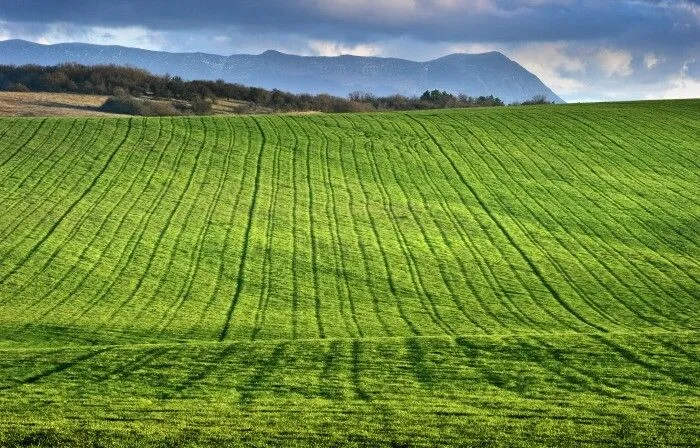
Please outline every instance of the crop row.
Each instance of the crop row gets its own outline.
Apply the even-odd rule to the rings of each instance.
[[[52,350],[0,350],[0,444],[21,444],[23,431],[35,441],[63,434],[77,446],[92,436],[115,437],[121,442],[131,436],[164,444],[163,437],[194,444],[225,443],[285,445],[291,443],[394,445],[465,445],[540,446],[621,445],[693,446],[698,444],[697,426],[700,404],[698,334],[661,332],[642,335],[616,334],[403,338],[180,344],[122,347],[89,347]]]
[[[503,109],[425,113],[250,117],[0,120],[0,281],[1,337],[7,340],[104,342],[400,336],[668,330],[697,330],[700,318],[696,304],[700,291],[700,182],[700,160],[693,142],[700,129],[683,103],[665,111],[666,124],[658,125],[649,110],[636,105]]]

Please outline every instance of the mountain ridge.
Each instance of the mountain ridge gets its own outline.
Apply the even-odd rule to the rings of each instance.
[[[0,41],[0,64],[20,65],[25,64],[52,65],[68,62],[75,62],[88,65],[106,64],[131,65],[145,69],[155,74],[169,74],[187,79],[217,79],[268,88],[276,88],[296,93],[327,93],[344,96],[353,91],[367,91],[377,95],[418,95],[426,90],[438,89],[472,96],[495,95],[507,103],[527,100],[536,95],[543,95],[551,101],[559,103],[565,102],[536,76],[502,53],[494,51],[478,54],[454,53],[423,62],[412,61],[407,59],[349,55],[331,56],[300,56],[269,49],[259,54],[235,54],[227,56],[201,52],[179,53],[140,49],[126,46],[89,44],[73,42],[47,45],[16,39]]]

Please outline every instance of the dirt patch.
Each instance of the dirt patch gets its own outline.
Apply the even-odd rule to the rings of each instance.
[[[60,93],[18,92],[0,92],[0,116],[114,116],[118,115],[101,112],[97,110],[106,100],[108,96]]]
[[[28,92],[0,92],[0,116],[17,116],[36,117],[59,116],[125,116],[123,115],[103,112],[99,109],[109,96],[97,95],[62,93]],[[216,99],[213,104],[210,115],[257,114],[266,114],[273,113],[273,110],[247,102],[223,99]],[[287,112],[291,115],[303,115],[319,113],[312,111],[304,112]],[[169,102],[172,100],[148,97],[150,101]]]

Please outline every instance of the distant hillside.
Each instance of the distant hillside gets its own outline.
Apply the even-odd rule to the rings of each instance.
[[[427,89],[439,89],[472,96],[493,95],[507,103],[524,101],[536,95],[542,95],[557,103],[564,102],[534,75],[499,52],[479,54],[454,54],[426,62],[416,62],[403,59],[353,56],[323,57],[306,57],[286,54],[274,51],[267,51],[259,55],[240,55],[224,56],[201,53],[170,53],[115,46],[105,46],[77,43],[45,45],[19,40],[0,41],[0,64],[29,64],[52,65],[64,62],[77,62],[83,64],[127,64],[146,69],[156,74],[172,74],[187,79],[217,79],[268,88],[276,88],[292,92],[326,93],[343,97],[354,91],[367,91],[377,95],[389,95],[397,93],[405,95],[419,95]]]
[[[208,114],[223,102],[232,104],[223,108],[229,113],[313,112],[357,112],[504,106],[503,101],[492,96],[471,97],[463,94],[455,95],[439,90],[426,91],[419,97],[409,97],[398,95],[380,97],[365,93],[352,93],[346,98],[322,94],[289,93],[276,89],[270,90],[217,80],[197,80],[185,81],[181,78],[165,75],[155,75],[141,68],[113,65],[83,65],[75,63],[64,63],[52,66],[31,64],[23,65],[0,65],[0,92],[28,93],[33,92],[68,93],[112,96],[101,105],[100,111],[136,115],[153,115]],[[31,112],[11,107],[12,114]],[[532,98],[539,103],[547,103],[543,98]]]

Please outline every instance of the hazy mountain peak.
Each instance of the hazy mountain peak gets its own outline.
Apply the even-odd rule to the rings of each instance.
[[[284,56],[288,54],[286,54],[276,50],[270,49],[261,53],[261,56]],[[230,55],[234,57],[237,56],[239,56],[234,54],[235,55]]]

